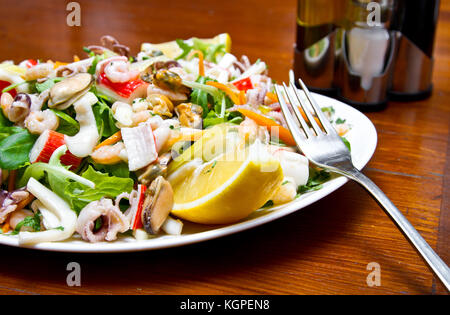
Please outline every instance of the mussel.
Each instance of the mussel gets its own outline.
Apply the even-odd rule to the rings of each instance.
[[[150,106],[149,106],[153,113],[154,114],[159,115],[163,117],[171,118],[173,116],[174,106],[172,102],[167,96],[160,94],[152,94],[148,95],[147,100]]]
[[[94,81],[94,77],[88,73],[79,73],[62,81],[55,84],[50,90],[50,94],[48,104],[49,108],[56,108],[62,110],[66,109],[69,107],[85,94],[87,93]]]
[[[202,107],[198,105],[190,103],[183,103],[175,107],[175,111],[177,115],[182,126],[197,129],[202,129],[203,119],[202,120],[203,111]]]
[[[150,234],[157,234],[171,211],[173,206],[173,191],[170,183],[161,176],[158,176],[151,184],[145,193],[145,199],[143,204],[142,215],[141,219],[145,230]]]
[[[161,176],[166,177],[168,165],[172,158],[172,156],[170,152],[163,154],[153,163],[146,167],[138,177],[138,181],[142,184],[147,186],[158,177]]]

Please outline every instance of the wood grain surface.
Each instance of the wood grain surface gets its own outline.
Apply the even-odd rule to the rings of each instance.
[[[292,215],[249,231],[207,242],[173,249],[128,254],[80,254],[52,253],[0,246],[0,294],[445,294],[444,290],[392,222],[362,188],[352,182],[330,196]],[[0,60],[12,59],[17,62],[29,58],[71,60],[73,54],[83,55],[82,46],[98,43],[100,35],[111,34],[137,52],[141,42],[161,42],[177,38],[208,37],[224,32],[229,32],[233,40],[233,52],[238,55],[245,54],[253,61],[260,58],[268,63],[271,76],[278,81],[287,80],[288,70],[292,67],[295,32],[296,1],[242,0],[217,1],[199,0],[194,1],[80,0],[82,12],[81,27],[69,27],[66,23],[66,1],[44,0],[0,0]],[[406,103],[391,102],[386,110],[367,114],[377,128],[379,141],[376,153],[364,172],[385,192],[442,258],[450,264],[449,238],[450,234],[450,133],[450,1],[443,0],[441,6],[435,53],[434,93],[428,100]],[[81,266],[81,287],[69,287],[66,283],[68,262],[78,262]],[[365,283],[369,272],[366,267],[371,261],[381,265],[381,287],[370,287]]]

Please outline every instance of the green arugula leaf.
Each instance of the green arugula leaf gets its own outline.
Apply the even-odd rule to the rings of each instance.
[[[176,42],[182,51],[182,52],[179,56],[174,59],[178,60],[187,57],[189,53],[193,50],[198,50],[202,52],[205,60],[216,63],[218,55],[222,54],[222,55],[226,53],[225,48],[226,48],[224,44],[214,44],[208,43],[202,40],[197,38],[192,38],[192,45],[190,45],[181,39],[177,39]]]
[[[104,165],[96,163],[91,159],[89,162],[93,167],[94,169],[103,173],[106,173],[113,176],[124,178],[130,178],[130,173],[129,168],[127,163],[123,162],[117,164],[111,165]]]
[[[177,57],[174,59],[178,60],[186,57],[190,52],[193,48],[193,47],[189,45],[182,40],[180,39],[176,39],[176,42],[180,48],[183,52]]]
[[[101,54],[103,55],[95,55],[94,59],[91,65],[87,71],[89,74],[94,75],[95,75],[96,71],[97,64],[101,61],[105,59],[105,54]]]
[[[59,125],[57,130],[56,131],[60,133],[65,134],[69,136],[73,136],[79,132],[80,128],[80,126],[78,122],[73,118],[71,116],[60,110],[54,109],[49,109],[52,111],[59,117]]]
[[[70,183],[65,190],[66,198],[71,206],[76,212],[80,212],[88,203],[98,200],[104,197],[114,198],[124,192],[130,193],[133,189],[134,181],[130,178],[121,178],[95,171],[91,165],[82,175],[82,177],[95,183],[95,188],[90,188],[75,182]]]
[[[13,125],[13,123],[7,119],[4,115],[2,110],[0,110],[0,127],[9,127]]]
[[[63,80],[65,78],[60,77],[57,77],[49,79],[42,83],[37,83],[35,84],[35,88],[38,93],[41,93],[48,89],[52,88],[55,84]]]

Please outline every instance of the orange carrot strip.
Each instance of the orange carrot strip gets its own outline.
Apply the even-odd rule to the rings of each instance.
[[[234,104],[238,105],[242,105],[239,98],[231,89],[231,88],[224,84],[217,82],[211,81],[207,81],[206,84],[217,88],[221,90],[226,93],[226,95],[230,97]]]
[[[56,61],[54,64],[54,69],[56,69],[61,66],[67,65],[68,63]]]
[[[73,56],[73,61],[76,62],[80,61],[80,58],[76,55]]]
[[[13,211],[17,211],[22,209],[32,202],[35,198],[32,194],[29,194],[29,196],[17,204],[17,206],[15,210]]]
[[[2,232],[4,233],[6,233],[10,230],[10,226],[9,221],[5,223],[4,224],[2,228]]]
[[[15,186],[17,174],[17,170],[13,170],[11,171],[10,171],[8,179],[8,191],[11,192],[15,190]]]
[[[195,55],[197,55],[199,59],[199,75],[201,76],[205,76],[204,58],[204,57],[203,53],[199,50],[192,50],[187,57],[187,60],[190,60]]]
[[[277,95],[271,92],[267,92],[266,96],[274,103],[277,103],[279,101]]]
[[[99,144],[94,148],[94,151],[101,147],[108,145],[110,145],[114,144],[118,142],[123,139],[122,138],[121,131],[119,131],[117,132]]]
[[[239,94],[239,99],[240,105],[246,104],[247,102],[246,95],[244,90],[241,90]]]
[[[309,121],[308,117],[307,117],[305,112],[304,112],[302,107],[299,106],[298,108],[302,116],[305,120],[305,121]],[[322,125],[319,120],[318,117],[314,116],[313,116],[316,122],[319,126],[320,127],[322,127]]]
[[[267,127],[270,132],[270,127],[278,127],[279,137],[284,143],[290,146],[295,146],[296,144],[294,139],[292,135],[289,130],[278,124],[278,123],[271,119],[250,110],[246,109],[238,109],[239,112],[245,116],[253,120],[259,125]]]

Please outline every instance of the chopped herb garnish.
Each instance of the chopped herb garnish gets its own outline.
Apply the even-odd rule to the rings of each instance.
[[[83,51],[84,51],[90,55],[90,56],[94,56],[95,54],[93,51],[86,47],[83,47]]]
[[[38,212],[33,216],[29,216],[25,218],[20,222],[18,223],[12,233],[14,235],[18,234],[20,231],[22,227],[30,227],[36,232],[41,230],[40,221],[41,223],[41,216],[42,216],[40,212]]]
[[[322,112],[327,112],[331,114],[334,114],[335,113],[335,109],[331,106],[329,107],[324,107],[320,108],[322,109]]]
[[[336,119],[335,123],[338,124],[344,124],[346,121],[346,119],[343,119],[340,118]]]
[[[309,177],[308,181],[306,185],[299,186],[297,192],[300,195],[304,193],[318,190],[322,188],[322,184],[329,180],[330,178],[330,173],[324,170],[317,170],[311,167],[309,169]]]
[[[271,200],[269,200],[260,208],[268,208],[273,206],[274,204],[275,203]]]
[[[351,145],[349,141],[344,137],[341,137],[342,140],[348,149],[350,152],[351,150]]]

